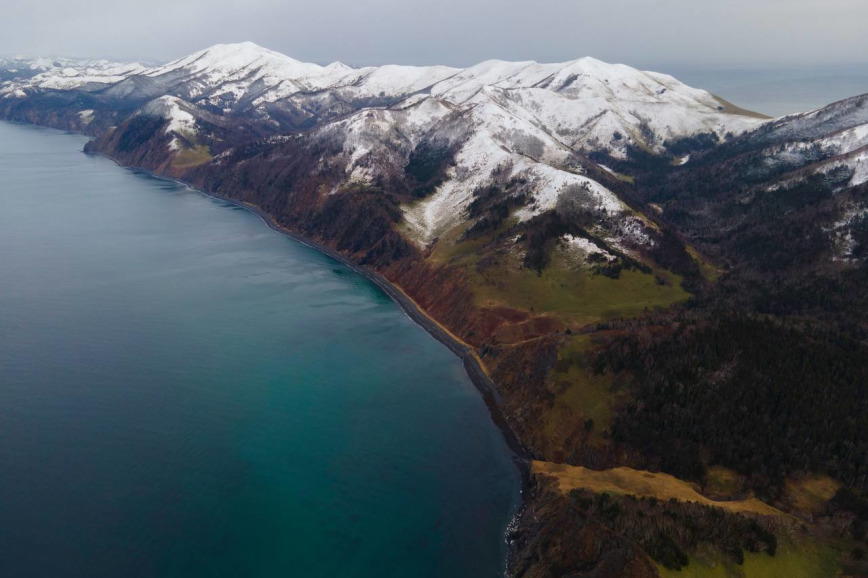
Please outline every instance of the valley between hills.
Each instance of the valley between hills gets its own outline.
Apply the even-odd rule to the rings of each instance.
[[[468,68],[387,66],[362,68],[304,63],[249,43],[216,46],[162,66],[58,59],[0,60],[0,118],[84,133],[94,138],[85,149],[255,209],[275,226],[308,240],[394,287],[436,324],[457,353],[466,353],[483,372],[495,412],[530,475],[523,510],[508,531],[511,577],[792,576],[864,575],[868,570],[868,206],[868,96],[858,96],[806,113],[771,120],[669,76],[587,58],[559,64],[490,61]]]

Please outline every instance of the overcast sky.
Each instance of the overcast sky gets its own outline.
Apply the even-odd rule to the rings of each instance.
[[[31,2],[1,0],[0,54],[60,55],[167,61],[216,43],[248,40],[303,60],[324,63],[339,60],[352,65],[392,63],[467,65],[491,58],[514,60],[561,61],[589,55],[611,62],[622,62],[645,68],[753,66],[796,66],[858,63],[868,60],[868,0],[427,0],[249,0],[233,2],[222,0],[35,0]]]

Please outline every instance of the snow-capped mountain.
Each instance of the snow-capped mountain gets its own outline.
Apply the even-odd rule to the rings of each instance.
[[[477,191],[493,183],[492,174],[504,183],[521,181],[524,203],[515,213],[520,222],[554,208],[563,191],[581,188],[593,209],[618,220],[635,218],[607,182],[616,179],[587,158],[591,152],[622,160],[632,148],[663,152],[667,143],[702,133],[724,140],[764,123],[757,115],[742,114],[710,93],[686,85],[669,76],[587,58],[561,63],[487,61],[469,68],[394,66],[353,68],[337,62],[326,66],[302,62],[250,43],[215,46],[159,67],[101,62],[41,61],[38,74],[15,77],[0,84],[0,106],[9,112],[52,94],[74,95],[78,127],[92,123],[107,130],[122,121],[126,112],[166,119],[166,154],[179,154],[185,148],[205,145],[214,157],[250,140],[305,133],[308,138],[340,142],[343,182],[331,186],[374,183],[402,173],[412,155],[448,156],[446,169],[417,201],[404,204],[405,232],[423,246],[467,220],[467,209]],[[647,242],[641,234],[630,242]],[[620,224],[618,230],[637,230]]]
[[[863,263],[868,253],[868,94],[843,100],[813,111],[791,115],[767,122],[757,128],[705,152],[696,152],[681,166],[668,168],[664,179],[644,188],[640,195],[683,232],[695,236],[697,243],[705,243],[710,251],[737,255],[758,268],[781,267],[811,269]]]
[[[753,136],[752,141],[764,146],[763,157],[766,168],[792,170],[801,169],[802,173],[826,173],[837,168],[845,167],[852,172],[848,185],[855,186],[868,181],[868,96],[863,95],[845,100],[814,111],[784,117],[764,127]]]
[[[15,91],[29,93],[49,89],[79,89],[128,98],[146,98],[160,92],[180,97],[199,106],[216,108],[225,113],[254,109],[267,117],[268,105],[282,102],[307,112],[308,118],[323,116],[323,109],[340,109],[339,102],[358,108],[366,103],[391,105],[412,96],[424,95],[448,106],[474,106],[482,93],[498,105],[564,139],[569,146],[592,144],[621,150],[633,142],[658,146],[666,139],[700,131],[739,132],[755,125],[756,121],[742,115],[729,114],[728,105],[705,91],[694,89],[667,75],[639,71],[624,65],[610,65],[588,57],[556,65],[551,63],[487,61],[466,69],[443,67],[384,66],[355,69],[340,63],[323,66],[302,62],[247,42],[238,44],[217,45],[162,66],[147,68],[138,63],[120,64],[103,61],[34,60],[43,72],[30,78],[8,81],[0,89],[1,96],[8,97]],[[616,142],[609,142],[619,132]]]
[[[10,79],[0,89],[0,94],[9,95],[11,90],[13,96],[22,96],[29,91],[40,90],[67,90],[80,89],[97,90],[111,84],[119,82],[133,75],[141,73],[148,69],[140,63],[120,63],[103,60],[79,60],[62,58],[54,59],[17,59],[0,60],[0,67],[6,71],[6,77]],[[26,79],[21,83],[20,78]]]

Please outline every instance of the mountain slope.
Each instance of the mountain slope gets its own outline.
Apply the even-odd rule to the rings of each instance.
[[[560,64],[490,61],[465,69],[390,66],[356,69],[337,63],[324,67],[298,61],[247,42],[236,45],[218,45],[156,68],[83,63],[77,68],[66,61],[35,76],[8,81],[0,85],[0,102],[10,118],[41,99],[74,93],[81,109],[69,128],[81,129],[85,118],[99,126],[113,126],[120,118],[116,111],[140,106],[138,114],[161,115],[176,127],[164,97],[174,97],[194,119],[186,121],[187,133],[199,135],[191,147],[207,145],[213,155],[251,138],[237,130],[233,136],[211,126],[242,125],[256,138],[300,130],[315,131],[315,138],[342,138],[348,159],[345,183],[371,183],[402,171],[412,153],[449,148],[450,164],[426,190],[434,195],[404,208],[410,235],[423,246],[463,221],[474,190],[490,183],[488,174],[509,164],[512,168],[503,178],[528,180],[528,208],[519,214],[523,221],[552,208],[564,187],[584,187],[594,196],[597,207],[612,214],[625,214],[625,207],[605,185],[587,173],[598,169],[584,154],[602,150],[621,159],[631,146],[660,151],[665,142],[703,131],[722,138],[758,125],[758,118],[724,113],[724,107],[713,95],[689,87],[666,75],[641,72],[623,65],[610,65],[588,58]],[[175,139],[169,143],[170,154],[182,153]]]
[[[733,266],[765,270],[769,268],[820,272],[864,262],[866,239],[862,230],[868,207],[863,190],[868,176],[868,97],[860,96],[832,104],[819,110],[778,119],[707,152],[694,154],[688,163],[676,169],[664,168],[656,176],[653,171],[644,178],[643,198],[661,208],[663,218],[708,246],[709,251],[728,258]],[[788,257],[780,254],[794,248],[782,243],[791,230],[794,244],[800,238],[811,239],[805,253]],[[763,240],[779,245],[777,251],[765,250]]]
[[[322,105],[326,91],[331,98],[357,107],[364,102],[393,103],[420,92],[453,106],[462,106],[486,87],[513,94],[513,106],[532,116],[539,112],[538,122],[551,132],[569,116],[575,118],[575,125],[560,127],[561,132],[577,131],[587,124],[618,126],[629,140],[628,128],[636,129],[644,122],[650,122],[659,142],[674,135],[701,130],[743,130],[754,123],[743,117],[723,113],[724,106],[709,93],[691,88],[666,75],[644,73],[623,65],[611,65],[587,58],[560,64],[515,63],[489,61],[464,70],[438,66],[430,67],[389,66],[354,69],[338,63],[324,67],[302,62],[248,43],[217,45],[163,66],[145,68],[137,64],[126,67],[107,63],[62,61],[40,64],[45,70],[35,77],[10,81],[0,89],[0,95],[7,97],[14,91],[30,93],[59,88],[99,92],[102,84],[107,96],[149,97],[158,90],[204,106],[221,107],[227,113],[239,106],[257,108],[276,103],[308,110]],[[618,119],[602,124],[596,118],[610,110]],[[149,91],[135,87],[149,80]]]

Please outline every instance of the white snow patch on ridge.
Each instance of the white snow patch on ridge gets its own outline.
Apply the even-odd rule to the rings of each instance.
[[[165,133],[196,133],[196,119],[191,113],[183,109],[183,101],[175,97],[169,96],[164,96],[148,103],[142,109],[143,113],[161,117],[169,121],[169,123],[165,129]]]
[[[604,249],[600,248],[596,243],[584,237],[574,236],[570,234],[566,234],[563,238],[569,250],[577,252],[583,256],[587,256],[595,254],[600,254],[608,261],[613,261],[616,257]]]

